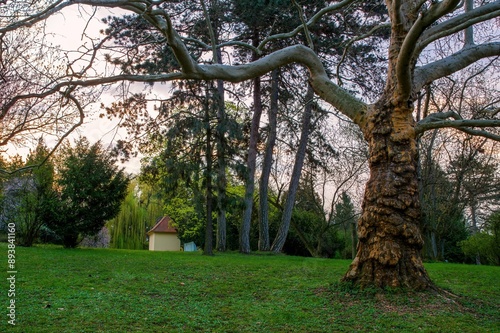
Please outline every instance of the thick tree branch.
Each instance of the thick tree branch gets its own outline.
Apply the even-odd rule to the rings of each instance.
[[[417,135],[429,130],[443,128],[454,128],[469,134],[485,137],[496,141],[500,141],[500,135],[495,134],[487,131],[474,129],[474,127],[484,128],[491,127],[500,127],[500,119],[463,119],[458,113],[451,111],[447,112],[437,113],[432,114],[418,122],[415,131]]]
[[[160,31],[167,39],[167,43],[172,50],[176,58],[184,73],[192,73],[197,71],[198,64],[194,61],[182,39],[175,29],[169,16],[165,10],[150,10],[144,11],[140,9],[128,8],[128,6],[120,6],[121,8],[130,10],[140,15]]]
[[[388,1],[389,13],[391,13],[391,20],[394,25],[398,25],[398,26],[403,24],[401,9],[401,0],[393,0],[392,3]]]
[[[496,141],[499,141],[500,143],[500,135],[493,134],[493,133],[482,130],[476,130],[469,128],[456,127],[456,129],[468,134],[475,136],[479,136]]]
[[[498,56],[500,56],[500,42],[494,42],[480,45],[470,45],[455,53],[445,58],[428,64],[415,69],[414,76],[414,82],[413,91],[419,91],[424,86],[431,83],[431,82],[454,73],[462,69],[483,58]]]
[[[361,125],[364,121],[366,113],[367,105],[344,90],[330,80],[327,75],[323,65],[316,54],[311,49],[301,45],[295,45],[276,51],[265,57],[259,59],[251,63],[237,66],[217,65],[199,65],[201,73],[194,73],[188,78],[199,79],[220,79],[231,82],[240,82],[266,74],[276,68],[293,63],[298,63],[308,67],[310,74],[310,83],[316,93],[327,102],[338,109],[357,124]]]
[[[366,114],[367,105],[335,84],[329,79],[323,66],[317,55],[310,49],[302,45],[296,45],[279,50],[248,64],[233,66],[216,64],[206,65],[198,65],[189,72],[178,72],[154,75],[120,75],[84,80],[70,80],[56,84],[45,92],[15,96],[1,108],[1,114],[4,114],[20,100],[31,98],[43,98],[60,91],[64,88],[70,86],[87,87],[114,83],[122,81],[141,82],[162,82],[185,79],[208,80],[214,80],[218,79],[235,83],[261,76],[277,68],[293,63],[298,63],[307,67],[310,72],[310,83],[317,94],[360,126],[363,122]]]
[[[398,90],[400,91],[402,100],[407,100],[411,94],[412,88],[412,78],[411,74],[412,64],[414,62],[417,55],[417,42],[425,29],[442,17],[455,9],[460,0],[444,0],[446,1],[432,3],[430,7],[427,11],[421,11],[418,17],[411,27],[402,44],[401,49],[398,55],[398,59],[396,65],[396,74],[398,81]]]

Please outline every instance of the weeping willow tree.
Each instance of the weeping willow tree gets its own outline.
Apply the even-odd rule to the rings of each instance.
[[[110,231],[111,237],[111,243],[109,247],[123,249],[144,249],[146,244],[146,234],[148,230],[152,228],[156,220],[163,215],[161,203],[155,199],[152,191],[136,182],[132,182],[129,187],[127,196],[122,203],[120,212],[118,216],[108,222],[107,226]]]

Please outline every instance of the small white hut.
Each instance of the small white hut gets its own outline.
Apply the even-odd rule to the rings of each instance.
[[[171,217],[165,216],[160,219],[152,229],[148,232],[149,240],[149,251],[180,251],[181,247],[181,243],[178,237],[178,233],[176,229],[171,226]]]

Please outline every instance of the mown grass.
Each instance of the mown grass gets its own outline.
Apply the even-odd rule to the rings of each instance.
[[[0,331],[17,332],[255,332],[500,332],[500,267],[494,267],[447,264],[426,264],[427,269],[437,285],[449,291],[449,294],[387,292],[383,293],[374,291],[352,292],[337,282],[348,267],[350,261],[263,255],[219,254],[211,258],[195,253],[170,253],[139,251],[82,249],[68,250],[56,247],[43,247],[17,248],[16,315],[16,326],[8,326],[5,306]],[[2,304],[8,304],[5,281]],[[7,257],[7,244],[0,244],[0,249]]]

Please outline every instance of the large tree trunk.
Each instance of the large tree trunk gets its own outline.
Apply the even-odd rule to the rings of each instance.
[[[259,251],[270,251],[269,225],[269,210],[268,195],[269,179],[271,172],[273,157],[273,152],[275,145],[277,134],[278,93],[278,70],[274,70],[272,73],[272,80],[271,99],[270,106],[268,110],[269,124],[269,131],[265,151],[259,189],[260,203],[259,226]]]
[[[417,149],[411,108],[408,104],[395,106],[389,103],[389,98],[384,98],[372,107],[367,124],[363,130],[369,144],[370,154],[369,162],[370,170],[370,177],[365,190],[362,215],[358,222],[358,243],[357,254],[343,280],[348,281],[361,288],[369,286],[380,287],[405,287],[415,290],[430,289],[433,285],[422,263],[421,254],[423,243],[420,228],[420,208],[417,175]]]

